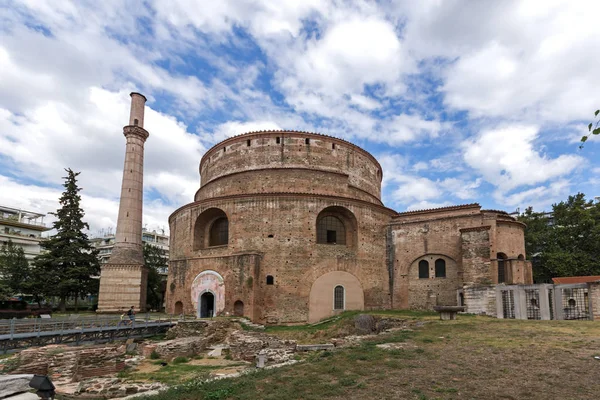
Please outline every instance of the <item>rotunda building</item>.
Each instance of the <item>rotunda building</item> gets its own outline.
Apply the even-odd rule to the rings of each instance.
[[[169,218],[171,240],[169,274],[167,286],[167,311],[209,317],[220,315],[246,316],[253,321],[272,324],[314,322],[346,310],[405,308],[429,308],[440,303],[455,304],[469,297],[469,288],[504,281],[528,283],[531,279],[531,267],[524,259],[523,225],[502,211],[485,211],[475,204],[400,214],[384,206],[381,200],[382,167],[370,153],[347,141],[319,134],[295,131],[262,131],[248,133],[227,139],[208,150],[200,162],[200,187],[193,202],[178,209]]]

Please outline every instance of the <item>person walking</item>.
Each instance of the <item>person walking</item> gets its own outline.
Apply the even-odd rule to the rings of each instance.
[[[127,311],[127,315],[129,318],[131,326],[133,324],[135,320],[135,313],[134,306],[130,306],[132,307]]]

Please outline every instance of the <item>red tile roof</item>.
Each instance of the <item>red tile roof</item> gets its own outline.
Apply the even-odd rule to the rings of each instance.
[[[560,277],[552,278],[554,284],[572,284],[592,282],[600,281],[600,276],[577,276],[573,277]]]

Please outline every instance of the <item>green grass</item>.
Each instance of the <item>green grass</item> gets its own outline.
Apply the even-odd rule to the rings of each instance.
[[[149,372],[137,372],[129,370],[122,371],[119,375],[120,378],[136,381],[140,381],[160,382],[169,385],[176,385],[187,381],[201,379],[207,379],[212,370],[223,368],[222,366],[214,366],[192,365],[185,363],[171,363],[155,371]],[[161,361],[156,361],[155,364],[160,364]],[[241,364],[232,364],[236,366]]]
[[[356,347],[301,355],[305,362],[292,366],[269,370],[261,370],[233,379],[203,382],[210,369],[205,367],[186,370],[189,364],[171,365],[151,374],[153,378],[170,380],[163,375],[186,375],[180,382],[188,382],[151,398],[156,400],[251,399],[369,399],[373,398],[390,399],[400,398],[415,399],[473,399],[510,398],[547,399],[550,392],[556,398],[596,399],[600,384],[595,375],[590,373],[598,368],[598,361],[593,359],[600,344],[598,323],[586,321],[516,321],[461,315],[456,321],[439,321],[437,314],[408,312],[373,312],[378,315],[391,315],[412,321],[411,331],[398,331],[369,340]],[[356,313],[345,313],[339,320],[327,322],[319,326],[268,327],[269,333],[289,337],[307,338],[307,334],[318,335],[314,340],[332,335],[351,320]],[[406,343],[405,347],[391,350],[375,347],[381,343]],[[421,321],[426,324],[414,324]]]

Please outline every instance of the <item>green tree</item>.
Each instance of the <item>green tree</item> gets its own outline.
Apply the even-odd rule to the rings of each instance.
[[[84,230],[89,230],[88,224],[83,222],[84,212],[80,205],[81,197],[78,193],[82,190],[77,186],[77,178],[79,172],[75,173],[70,169],[66,169],[67,175],[63,185],[65,189],[59,200],[61,206],[56,213],[51,213],[58,218],[53,224],[56,234],[41,244],[45,251],[35,259],[31,286],[36,289],[38,295],[58,296],[60,300],[59,307],[63,313],[66,309],[66,301],[69,296],[73,296],[77,299],[81,296],[97,291],[97,277],[100,272],[100,267],[97,257],[97,251],[92,247]]]
[[[553,205],[552,221],[546,214],[533,212],[531,208],[527,209],[518,219],[527,224],[525,235],[526,252],[533,261],[533,270],[535,282],[548,281],[554,277],[571,276],[600,275],[600,221],[600,204],[585,199],[585,194],[579,193],[567,200]]]
[[[161,269],[167,266],[168,260],[166,256],[166,252],[162,249],[156,246],[144,243],[143,250],[145,264],[148,269],[147,290],[147,298],[146,300],[148,308],[158,310],[162,309],[164,289],[163,291],[164,280],[160,272]]]
[[[2,276],[1,282],[7,293],[10,296],[17,294],[21,294],[26,291],[27,283],[30,278],[30,266],[25,256],[24,251],[21,247],[16,245],[9,239],[9,241],[3,245],[0,251],[0,272]]]
[[[599,113],[600,115],[600,110],[596,110],[594,114],[594,121],[588,124],[588,132],[594,135],[596,135],[600,134],[600,118],[598,118]],[[581,143],[580,148],[582,148],[584,144],[588,139],[590,135],[584,135],[581,139]]]

